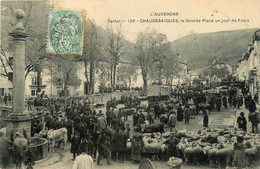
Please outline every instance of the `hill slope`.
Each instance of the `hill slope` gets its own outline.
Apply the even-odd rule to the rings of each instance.
[[[207,65],[212,61],[214,57],[218,57],[224,62],[233,66],[235,65],[237,60],[241,59],[243,52],[247,51],[247,46],[252,43],[253,34],[258,29],[250,29],[236,30],[219,32],[199,34],[192,34],[176,40],[172,42],[172,47],[173,51],[180,54],[181,60],[187,63],[192,70],[200,68]]]

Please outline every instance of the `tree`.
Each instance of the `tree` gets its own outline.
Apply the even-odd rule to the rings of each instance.
[[[95,75],[96,65],[99,60],[100,60],[101,54],[101,44],[99,39],[98,38],[98,34],[96,26],[94,22],[90,20],[87,20],[85,25],[84,35],[85,33],[84,42],[84,48],[83,57],[78,60],[84,62],[85,76],[87,80],[88,89],[87,93],[91,93],[92,94],[94,93]],[[88,69],[89,67],[89,71],[88,73]]]
[[[226,77],[230,73],[227,67],[228,66],[226,66],[219,68],[218,68],[214,66],[213,68],[212,66],[210,72],[211,70],[211,76],[215,76],[214,75],[218,77],[218,78],[222,78]]]
[[[116,77],[117,67],[119,63],[120,59],[124,53],[123,50],[123,45],[124,47],[123,41],[122,26],[122,22],[120,23],[115,25],[109,24],[107,26],[107,30],[109,33],[107,51],[108,49],[110,59],[109,64],[110,62],[111,78],[111,85],[112,91],[113,93],[116,85]]]
[[[45,47],[47,32],[47,27],[49,4],[46,2],[41,2],[24,1],[20,2],[6,2],[2,3],[4,9],[3,13],[4,19],[2,22],[2,30],[1,34],[2,38],[1,50],[0,52],[1,62],[5,72],[1,75],[9,77],[8,69],[14,70],[13,69],[12,65],[8,58],[12,57],[12,53],[14,45],[10,36],[8,35],[16,24],[16,19],[14,15],[15,9],[22,8],[25,12],[25,16],[23,22],[25,28],[30,35],[30,36],[26,38],[26,50],[25,52],[26,56],[25,65],[26,63],[25,74],[25,78],[33,70],[41,70],[42,62],[49,58],[48,57],[45,52]]]
[[[132,78],[134,80],[136,80],[137,79],[136,66],[128,64],[121,64],[118,68],[117,76],[120,77],[118,78],[122,80],[120,81],[124,81],[128,82],[129,86],[126,87],[129,87],[131,89]]]
[[[163,62],[166,58],[171,52],[171,49],[170,44],[167,40],[167,39],[166,35],[161,33],[157,33],[156,35],[155,44],[153,51],[153,62],[155,66],[156,69],[155,69],[157,77],[158,82],[161,86],[162,82],[162,71],[164,66],[164,62]],[[150,72],[152,72],[151,70]]]
[[[66,106],[66,99],[68,96],[68,88],[71,87],[77,88],[81,84],[81,80],[78,78],[77,73],[77,63],[70,60],[67,60],[58,56],[54,56],[51,61],[51,65],[49,65],[49,68],[52,75],[51,83],[55,84],[57,86],[61,86],[64,93],[65,103]]]
[[[179,73],[182,69],[179,64],[178,59],[178,55],[171,52],[167,56],[163,61],[163,66],[162,73],[166,80],[166,84],[170,85],[171,86],[172,86],[172,82],[174,78],[179,76]]]
[[[138,33],[135,47],[134,52],[135,52],[134,55],[141,69],[142,76],[143,80],[143,91],[146,96],[146,91],[148,83],[148,69],[150,62],[151,64],[152,57],[154,54],[153,52],[155,47],[156,41],[156,31],[148,28],[143,32],[140,32]]]
[[[63,2],[63,0],[51,0],[49,4],[48,1],[5,1],[1,3],[2,7],[2,17],[3,19],[1,23],[3,28],[1,33],[2,41],[0,51],[0,60],[3,67],[4,71],[1,75],[6,76],[12,83],[12,76],[11,72],[13,71],[13,67],[12,63],[9,58],[12,58],[13,47],[13,43],[11,38],[8,34],[13,30],[16,24],[16,19],[14,15],[14,11],[19,8],[24,10],[25,16],[23,20],[23,24],[26,30],[29,34],[29,37],[26,38],[26,49],[25,53],[26,57],[25,64],[26,64],[25,71],[25,79],[31,71],[37,71],[37,92],[41,92],[41,84],[40,80],[42,69],[43,71],[45,61],[50,59],[50,56],[46,54],[45,49],[48,21],[48,12],[50,8],[59,7]]]

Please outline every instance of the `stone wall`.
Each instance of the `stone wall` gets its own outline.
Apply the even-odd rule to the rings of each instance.
[[[104,104],[111,99],[115,98],[114,97],[118,100],[120,100],[122,95],[126,95],[128,96],[132,95],[132,97],[137,96],[135,97],[140,96],[139,92],[135,91],[132,92],[118,92],[110,93],[98,94],[90,95],[89,97],[91,102],[95,104],[99,103],[100,104]]]

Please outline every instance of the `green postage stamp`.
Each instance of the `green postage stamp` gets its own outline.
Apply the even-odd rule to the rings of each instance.
[[[47,43],[47,53],[55,54],[70,55],[81,55],[83,54],[83,50],[84,22],[84,12],[82,11],[75,11],[65,10],[51,9],[49,12],[48,30]]]

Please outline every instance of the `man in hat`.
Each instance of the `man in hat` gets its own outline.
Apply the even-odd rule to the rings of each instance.
[[[183,119],[183,111],[180,103],[179,106],[177,108],[177,119],[178,121],[182,121]]]
[[[158,102],[157,101],[154,107],[154,109],[155,119],[159,118],[157,119],[159,119],[160,113],[160,106]]]
[[[177,144],[179,143],[179,139],[177,137],[176,138],[174,133],[171,133],[169,138],[167,139],[165,143],[168,147],[167,156],[168,158],[172,157],[176,157],[178,156],[177,151]]]
[[[241,112],[239,117],[238,115],[237,121],[238,127],[242,129],[246,132],[247,130],[247,121],[245,117],[244,116],[244,112]]]
[[[96,125],[97,129],[97,132],[100,133],[101,131],[102,130],[106,128],[107,127],[106,123],[107,124],[106,120],[104,116],[104,115],[100,109],[99,112],[97,120],[97,127]]]
[[[87,145],[83,144],[81,144],[80,147],[82,153],[78,156],[76,158],[73,165],[72,169],[93,169],[94,167],[94,163],[93,158],[89,155],[87,153],[88,150]]]
[[[122,124],[118,132],[117,137],[117,145],[118,149],[117,147],[118,153],[118,160],[122,161],[120,162],[125,162],[125,157],[127,148],[127,144],[128,136],[125,130],[125,126],[123,125]]]
[[[4,131],[0,130],[0,168],[4,168],[4,169],[8,166],[9,158],[9,149],[7,148],[10,148],[12,144],[12,143],[9,139],[4,136],[5,132],[4,134]]]
[[[256,104],[254,100],[255,99],[251,99],[249,103],[249,111],[250,113],[254,113],[256,110]]]
[[[111,112],[110,107],[106,112],[106,113],[107,126],[110,126],[112,118],[112,110]]]
[[[170,132],[172,132],[173,127],[174,128],[176,132],[176,128],[175,128],[177,123],[177,119],[174,111],[172,110],[171,109],[168,123],[170,128]]]
[[[75,160],[76,155],[80,154],[79,153],[79,149],[80,141],[81,143],[80,137],[78,132],[75,132],[75,135],[72,137],[71,142],[71,148],[70,152],[73,153],[73,160]]]
[[[109,152],[110,142],[109,138],[106,134],[106,133],[105,129],[103,129],[100,134],[97,141],[98,153],[97,161],[97,165],[103,165],[100,163],[101,157],[105,156],[107,161],[107,165],[108,165],[112,164],[110,162],[110,150]]]
[[[237,137],[237,141],[234,145],[234,156],[233,160],[234,164],[238,169],[242,169],[244,167],[245,161],[245,148],[243,142],[243,137],[244,136],[240,135],[238,136]]]
[[[184,112],[185,124],[189,124],[190,112],[190,108],[188,104],[186,104],[186,106],[184,108]]]
[[[203,111],[204,116],[203,117],[203,127],[208,128],[208,118],[209,120],[208,114],[205,108]]]

